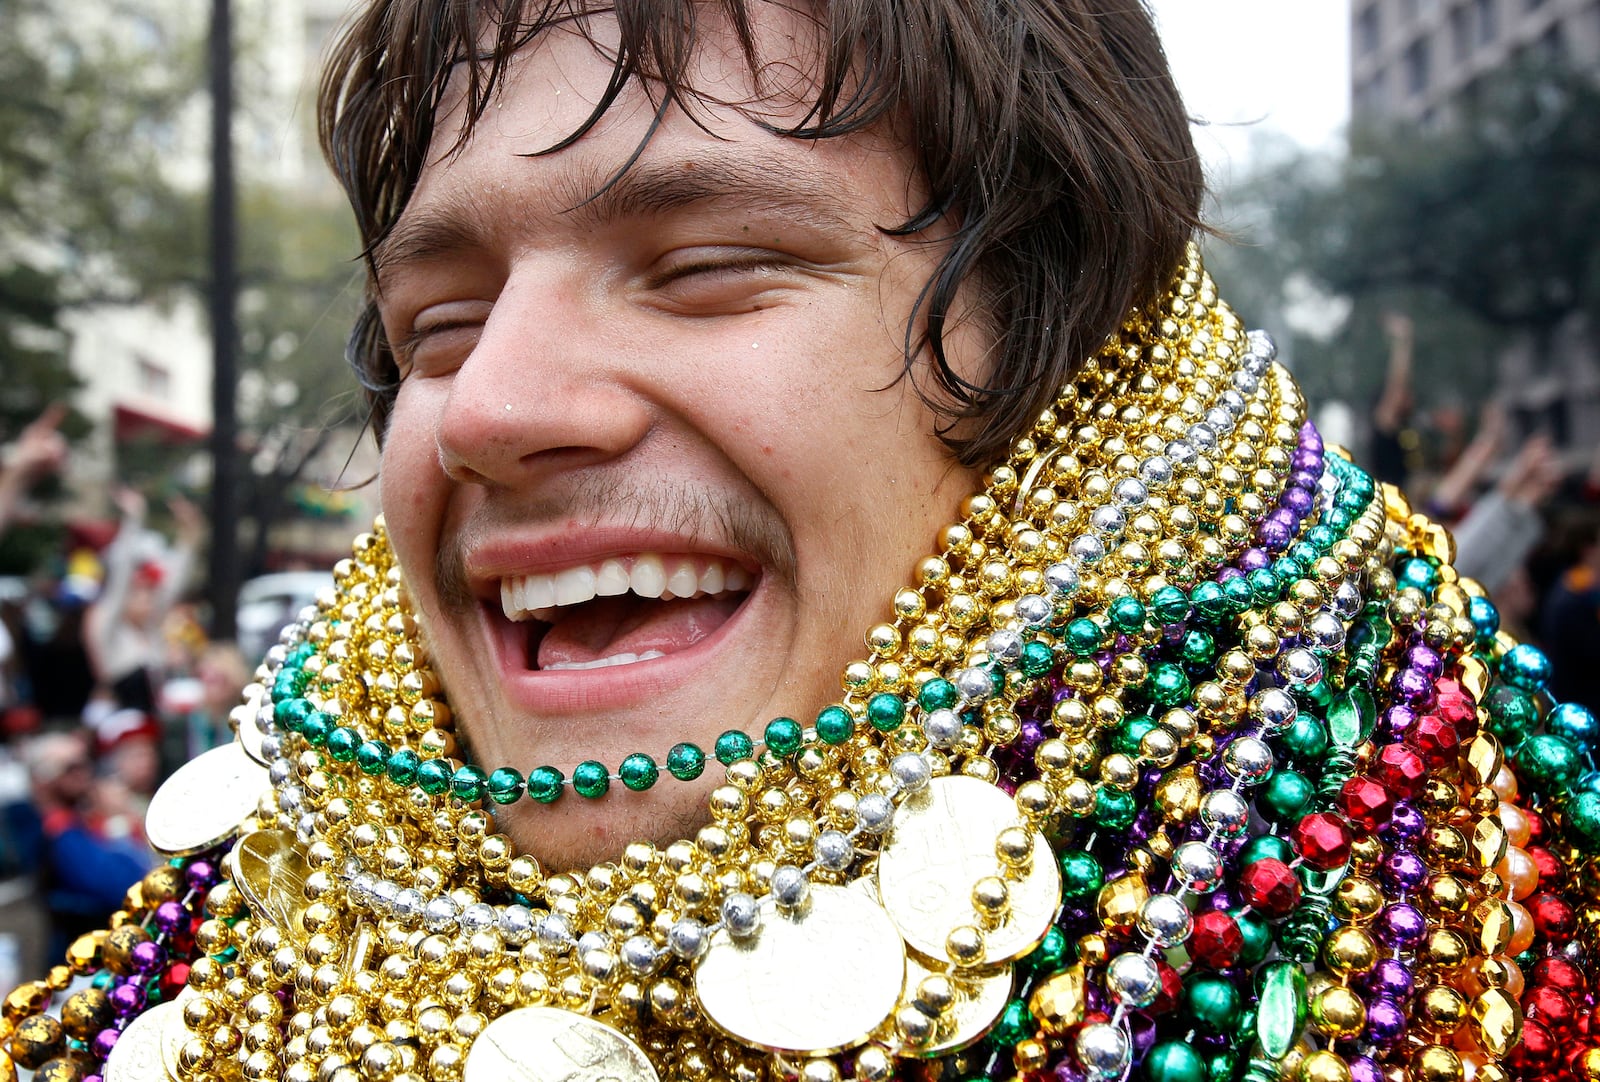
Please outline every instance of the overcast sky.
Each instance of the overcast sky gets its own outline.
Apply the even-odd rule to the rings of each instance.
[[[1301,144],[1318,147],[1338,137],[1348,117],[1348,0],[1148,0],[1158,20],[1169,59],[1191,115],[1211,122],[1195,134],[1213,181],[1225,180],[1230,170],[1237,171],[1251,154],[1250,143],[1276,131]]]

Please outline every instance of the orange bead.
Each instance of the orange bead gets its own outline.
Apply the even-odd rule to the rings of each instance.
[[[1507,833],[1510,845],[1519,847],[1526,846],[1531,837],[1531,826],[1528,816],[1521,808],[1502,800],[1498,809],[1501,824]]]
[[[1531,915],[1526,908],[1516,901],[1507,901],[1507,905],[1512,915],[1512,935],[1506,952],[1514,956],[1528,950],[1533,944],[1535,931]]]
[[[1490,784],[1503,801],[1510,801],[1517,795],[1518,789],[1516,778],[1513,772],[1507,767],[1502,765]]]
[[[1516,901],[1520,901],[1528,897],[1537,889],[1539,881],[1539,872],[1531,857],[1526,851],[1513,843],[1508,849],[1506,855],[1494,869],[1510,887],[1510,898]]]

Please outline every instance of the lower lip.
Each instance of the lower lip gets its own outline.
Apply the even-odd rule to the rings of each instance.
[[[500,670],[500,683],[512,708],[534,714],[554,714],[611,711],[644,705],[700,677],[715,655],[731,642],[749,613],[758,605],[763,595],[759,579],[742,604],[714,631],[688,648],[648,660],[589,669],[530,670],[526,666],[526,634],[524,626],[493,618],[489,631]]]

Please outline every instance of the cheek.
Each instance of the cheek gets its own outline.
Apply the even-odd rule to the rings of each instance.
[[[408,577],[414,580],[420,566],[419,557],[431,561],[431,539],[436,536],[445,501],[446,480],[440,468],[432,418],[424,396],[408,385],[402,388],[391,415],[380,462],[380,502],[394,549]]]

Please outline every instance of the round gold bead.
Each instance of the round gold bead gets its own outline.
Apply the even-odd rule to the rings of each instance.
[[[985,958],[985,948],[982,934],[978,928],[970,925],[961,925],[952,930],[947,937],[945,947],[947,955],[955,965],[962,967],[970,967],[982,964]]]
[[[1299,1064],[1298,1079],[1302,1082],[1351,1082],[1351,1071],[1341,1056],[1329,1050],[1318,1050],[1304,1057]]]
[[[1324,943],[1323,952],[1324,959],[1333,972],[1342,976],[1352,976],[1367,973],[1378,961],[1377,947],[1370,935],[1360,928],[1346,925],[1335,930]]]
[[[1442,1036],[1453,1032],[1466,1019],[1468,1006],[1466,998],[1455,988],[1444,985],[1434,985],[1422,990],[1416,1001],[1415,1019],[1424,1029]]]
[[[1463,1068],[1460,1058],[1455,1051],[1440,1045],[1428,1045],[1419,1050],[1412,1060],[1411,1078],[1416,1082],[1462,1082]]]
[[[1311,1017],[1318,1030],[1331,1039],[1337,1040],[1351,1038],[1360,1033],[1365,1026],[1366,1008],[1360,997],[1344,986],[1335,986],[1324,991],[1313,999],[1311,1006]]]

